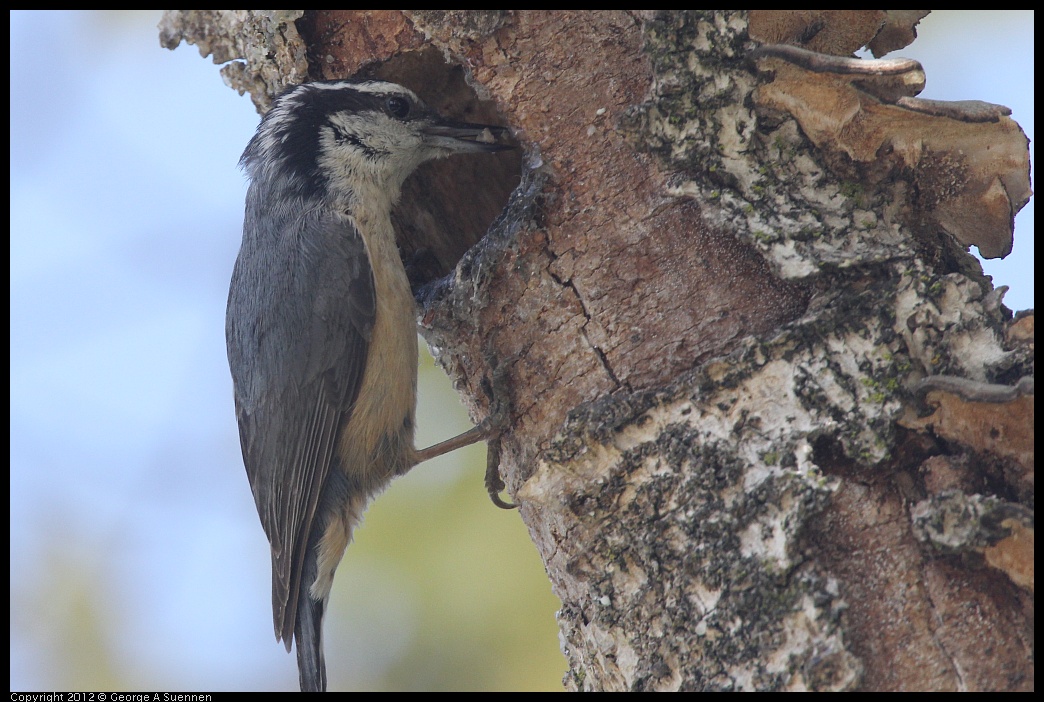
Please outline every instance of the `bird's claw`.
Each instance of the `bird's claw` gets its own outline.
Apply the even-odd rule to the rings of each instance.
[[[482,385],[490,401],[491,412],[481,424],[487,437],[487,465],[484,482],[489,496],[494,505],[503,509],[516,509],[518,504],[504,501],[500,496],[506,486],[499,471],[502,436],[509,426],[508,396],[505,379],[507,371],[517,359],[517,355],[506,361],[496,364],[491,379],[484,379]]]

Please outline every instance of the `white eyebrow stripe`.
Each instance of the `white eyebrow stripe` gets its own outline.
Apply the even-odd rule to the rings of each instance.
[[[347,88],[361,92],[379,95],[407,95],[416,100],[417,96],[411,91],[399,85],[387,82],[379,81],[369,81],[358,83],[344,81],[333,83],[311,83],[303,85],[316,89],[323,90],[338,90]]]

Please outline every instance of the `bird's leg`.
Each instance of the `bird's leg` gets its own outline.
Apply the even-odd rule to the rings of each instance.
[[[424,462],[478,442],[490,439],[492,434],[497,433],[496,428],[492,429],[488,426],[489,418],[478,425],[459,435],[426,448],[414,452],[414,465]]]
[[[487,467],[485,477],[485,484],[490,498],[495,505],[503,509],[517,508],[517,504],[503,501],[499,493],[504,490],[505,485],[499,474],[500,440],[504,427],[504,417],[500,411],[484,419],[480,424],[457,436],[414,453],[415,465],[481,441],[487,441]]]
[[[493,374],[492,382],[484,379],[482,385],[494,409],[480,424],[457,436],[414,453],[414,465],[481,441],[487,441],[487,467],[485,477],[485,484],[491,500],[495,505],[503,509],[518,508],[517,504],[504,501],[499,494],[506,488],[499,472],[501,437],[507,425],[508,413],[503,399],[507,396],[504,388],[506,371],[517,359],[517,355],[508,362],[499,364]]]

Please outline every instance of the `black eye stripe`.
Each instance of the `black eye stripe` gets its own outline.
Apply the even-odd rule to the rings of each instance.
[[[333,131],[335,140],[340,144],[350,144],[364,153],[369,158],[374,159],[386,153],[373,148],[365,143],[356,135],[334,126]]]

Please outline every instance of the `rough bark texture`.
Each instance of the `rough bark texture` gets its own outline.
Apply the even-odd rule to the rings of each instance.
[[[215,57],[247,59],[225,73],[262,108],[279,84],[310,78],[374,75],[404,83],[440,110],[512,126],[523,149],[463,183],[451,167],[419,173],[399,221],[404,257],[413,264],[424,333],[478,419],[487,414],[492,393],[510,405],[511,427],[501,443],[501,469],[564,605],[559,615],[572,689],[1033,689],[1033,316],[1013,318],[965,248],[975,244],[986,257],[1010,252],[1013,216],[1030,197],[1026,137],[1000,106],[918,100],[924,72],[910,63],[853,66],[836,58],[868,44],[877,56],[912,41],[919,11],[626,13],[320,11],[305,15],[231,14],[233,42],[221,43],[189,14],[169,15],[164,41],[204,41]]]

